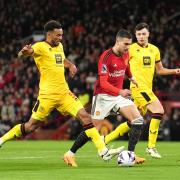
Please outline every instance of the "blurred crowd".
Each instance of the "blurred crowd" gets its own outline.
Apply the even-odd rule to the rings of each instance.
[[[32,59],[17,60],[17,54],[24,44],[32,41],[26,38],[35,32],[43,30],[43,26],[48,20],[55,19],[62,23],[64,31],[63,43],[65,51],[66,57],[78,66],[78,73],[74,79],[70,78],[67,71],[66,75],[70,88],[82,101],[84,105],[90,101],[92,96],[94,83],[97,77],[97,61],[102,51],[112,46],[114,42],[117,31],[121,28],[125,28],[133,33],[135,25],[140,22],[147,22],[150,26],[150,42],[160,47],[162,62],[165,67],[172,68],[180,67],[180,52],[179,48],[180,40],[180,5],[173,1],[166,0],[162,1],[149,0],[145,1],[141,0],[132,0],[130,4],[127,0],[98,0],[94,1],[86,0],[43,0],[39,1],[23,0],[0,0],[0,7],[1,14],[0,19],[0,73],[0,134],[4,133],[13,125],[18,122],[24,122],[28,120],[30,116],[32,108],[37,96],[39,75],[36,67]],[[180,90],[180,82],[177,76],[167,76],[165,77],[156,77],[154,81],[154,89],[160,96],[164,93],[172,92],[172,96]],[[129,85],[127,80],[123,86]]]

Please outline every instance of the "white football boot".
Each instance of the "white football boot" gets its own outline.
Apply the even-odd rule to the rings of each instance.
[[[153,148],[148,148],[147,146],[146,150],[146,154],[147,152],[151,157],[159,159],[162,158],[161,155],[160,155],[155,147]]]
[[[112,159],[113,157],[117,155],[125,149],[125,147],[124,146],[120,146],[122,147],[107,149],[109,148],[105,148],[103,151],[99,152],[99,154],[103,159],[103,160],[107,161]]]
[[[105,159],[102,157],[104,160],[108,157],[105,156],[108,156],[108,153],[111,157],[110,159],[107,160],[113,159],[112,158],[113,157],[117,155],[125,149],[125,146],[120,146],[122,147],[114,148],[112,147],[108,148],[108,150],[107,154],[103,155],[105,158]],[[102,134],[101,138],[104,142],[107,146],[107,144],[105,142],[105,136],[103,135]]]
[[[108,153],[113,157],[117,155],[122,152],[125,148],[125,146],[120,146],[122,147],[114,148],[109,149]]]

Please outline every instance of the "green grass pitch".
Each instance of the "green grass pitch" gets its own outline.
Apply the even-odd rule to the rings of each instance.
[[[146,158],[146,163],[142,165],[137,165],[133,167],[118,167],[116,162],[117,158],[115,158],[109,162],[103,162],[100,157],[98,157],[96,150],[92,143],[90,142],[83,147],[77,154],[76,158],[79,166],[78,168],[74,168],[66,166],[62,160],[63,155],[69,148],[73,142],[71,141],[12,141],[5,144],[0,150],[0,180],[92,180],[161,180],[176,180],[180,179],[180,142],[158,142],[158,149],[161,153],[163,157],[162,159],[154,159],[148,156],[145,152],[147,142],[140,141],[137,146],[136,151],[141,156]],[[127,148],[127,141],[122,141],[120,142],[116,141],[110,144],[116,147],[124,144]]]

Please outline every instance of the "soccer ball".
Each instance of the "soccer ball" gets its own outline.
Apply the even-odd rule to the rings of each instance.
[[[125,150],[123,151],[120,153],[119,153],[118,157],[117,162],[119,166],[125,166],[129,167],[130,166],[134,166],[135,162],[135,157],[134,152],[130,152],[130,151]]]

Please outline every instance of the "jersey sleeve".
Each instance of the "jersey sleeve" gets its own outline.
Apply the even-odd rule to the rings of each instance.
[[[128,77],[128,78],[132,78],[132,74],[130,69],[129,58],[130,57],[129,53],[130,52],[126,53],[124,57],[125,59],[125,64],[127,65],[125,73]]]
[[[35,57],[41,54],[41,48],[40,43],[36,43],[32,45],[33,51],[34,49],[33,57]]]
[[[157,47],[156,52],[155,61],[156,63],[160,61],[161,60],[160,53],[159,49]]]
[[[101,76],[108,76],[108,67],[106,58],[104,54],[103,53],[100,57],[98,64],[98,75]]]
[[[132,56],[133,46],[131,45],[128,51],[129,53],[128,52],[129,56],[129,58],[130,60]]]
[[[128,77],[128,78],[132,78],[132,72],[131,74],[130,64],[128,63],[126,70],[126,72],[125,72]]]
[[[64,59],[61,59],[64,61],[66,57],[64,51],[64,50],[63,46],[60,42],[59,47],[62,54],[62,57],[64,57]]]

